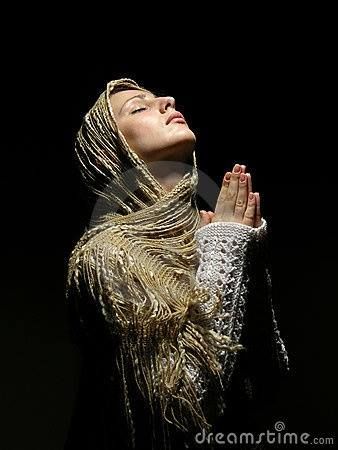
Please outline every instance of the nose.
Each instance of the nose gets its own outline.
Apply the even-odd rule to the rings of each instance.
[[[175,100],[173,97],[168,96],[164,97],[158,97],[159,105],[161,113],[165,113],[169,107],[174,108],[175,108]]]

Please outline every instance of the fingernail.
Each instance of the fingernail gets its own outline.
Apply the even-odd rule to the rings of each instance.
[[[246,178],[245,174],[241,173],[240,177],[240,181],[243,182],[247,179]]]
[[[232,175],[228,172],[226,173],[224,178],[227,180],[230,180],[231,176]]]
[[[254,194],[252,193],[249,194],[249,199],[252,200],[254,199]]]
[[[238,171],[239,173],[241,169],[239,165],[237,164],[236,163],[234,170],[234,172],[238,173]]]

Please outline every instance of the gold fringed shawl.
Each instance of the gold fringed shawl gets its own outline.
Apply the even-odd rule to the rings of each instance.
[[[131,150],[115,122],[109,99],[110,94],[117,89],[141,88],[132,80],[123,79],[110,82],[95,104],[86,116],[77,137],[76,150],[82,173],[91,190],[107,201],[111,208],[96,225],[85,232],[69,256],[68,287],[73,286],[79,289],[84,285],[102,312],[111,330],[118,338],[120,343],[117,356],[117,363],[123,384],[127,419],[132,427],[133,417],[128,396],[129,384],[133,380],[153,412],[160,411],[164,424],[170,423],[182,430],[207,430],[210,426],[200,396],[199,380],[203,380],[222,389],[219,356],[222,349],[235,351],[242,346],[233,345],[228,337],[216,334],[210,327],[210,320],[219,311],[219,301],[210,309],[200,308],[201,304],[209,300],[209,294],[196,283],[195,276],[198,263],[194,236],[200,219],[195,199],[198,178],[195,156],[193,152],[193,165],[171,192],[166,192],[152,175],[144,162]],[[132,367],[132,377],[125,372],[127,367]]]

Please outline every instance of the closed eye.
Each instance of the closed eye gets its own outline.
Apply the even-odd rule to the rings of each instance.
[[[138,108],[132,111],[131,110],[131,114],[134,114],[141,111],[146,110],[146,108],[144,107],[140,107],[142,108]]]

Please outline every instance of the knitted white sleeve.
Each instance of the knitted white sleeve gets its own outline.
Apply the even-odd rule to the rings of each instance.
[[[198,284],[207,288],[212,295],[210,302],[217,301],[217,295],[221,297],[222,303],[220,314],[213,321],[212,328],[218,333],[229,336],[234,343],[240,343],[242,329],[245,318],[246,305],[249,283],[249,265],[255,256],[255,248],[266,238],[267,225],[265,219],[262,219],[261,227],[255,228],[233,222],[213,222],[197,230],[196,235],[197,250],[199,255],[199,264],[196,275]],[[222,351],[220,355],[224,383],[228,386],[233,371],[236,358],[236,352]],[[275,315],[270,297],[273,325],[274,341],[278,350],[277,356],[282,359],[288,370],[288,360],[287,353],[279,332]],[[266,270],[267,281],[270,286],[270,276]],[[199,380],[199,384],[205,388],[203,380]],[[207,304],[202,306],[210,308]]]

